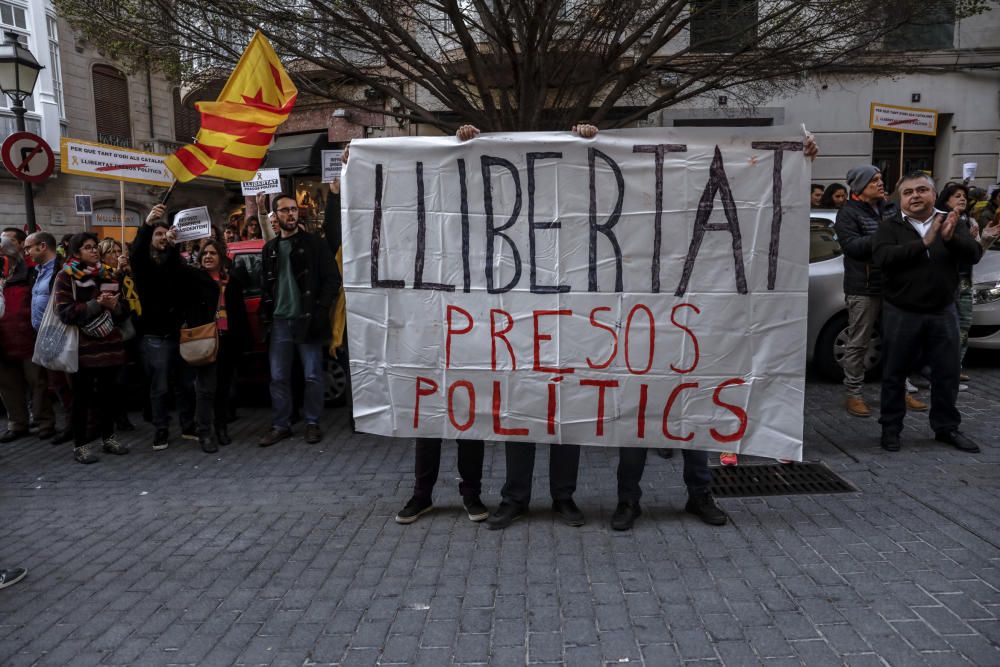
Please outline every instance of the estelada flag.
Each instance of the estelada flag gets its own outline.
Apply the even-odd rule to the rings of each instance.
[[[216,102],[199,102],[194,105],[201,115],[201,126],[194,143],[185,146],[166,158],[166,165],[180,182],[185,182],[202,175],[237,181],[250,181],[260,167],[276,130],[288,117],[294,105],[298,92],[266,37],[258,30],[244,52]]]

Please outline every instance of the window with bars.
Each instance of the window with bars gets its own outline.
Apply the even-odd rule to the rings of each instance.
[[[98,142],[132,148],[132,137],[130,119],[130,110],[127,78],[120,72],[108,65],[95,65],[92,73]]]
[[[53,16],[47,15],[46,19],[49,50],[51,74],[53,85],[53,92],[59,112],[60,118],[65,118],[61,64],[61,60],[59,48],[57,19]]]
[[[179,88],[175,88],[173,92],[174,117],[175,133],[175,140],[179,142],[189,143],[193,140],[200,128],[200,115],[196,110],[185,107],[182,103]]]
[[[751,47],[757,42],[758,0],[692,0],[691,5],[692,14],[689,25],[691,47],[693,51],[704,53],[735,53]]]

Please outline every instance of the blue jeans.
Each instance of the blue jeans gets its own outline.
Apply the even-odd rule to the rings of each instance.
[[[291,426],[290,422],[293,406],[291,387],[292,364],[296,347],[302,362],[305,385],[303,408],[304,417],[307,424],[318,424],[324,404],[324,355],[322,343],[295,343],[293,332],[294,323],[290,320],[275,319],[272,325],[269,340],[270,392],[273,411],[272,426],[277,429],[288,430]]]
[[[178,372],[181,365],[178,340],[172,338],[146,335],[142,338],[141,349],[145,370],[150,386],[150,397],[153,427],[158,430],[167,429],[169,425],[169,394],[172,385],[175,390],[180,423],[185,430],[194,426],[194,402],[191,393]]]

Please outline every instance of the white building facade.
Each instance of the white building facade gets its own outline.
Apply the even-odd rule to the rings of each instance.
[[[40,73],[33,94],[26,103],[26,130],[40,134],[56,154],[56,170],[48,180],[34,186],[36,221],[40,229],[53,233],[57,237],[89,227],[101,235],[117,235],[120,217],[119,182],[60,173],[60,137],[64,137],[124,146],[158,153],[171,152],[189,116],[175,105],[177,90],[153,70],[129,74],[103,54],[97,46],[81,38],[66,22],[58,17],[51,0],[0,0],[0,30],[15,32],[44,68]],[[24,228],[25,220],[22,184],[0,167],[0,225]],[[125,186],[126,238],[131,238],[137,225],[165,190],[127,182]],[[0,135],[5,136],[14,131],[15,123],[8,98],[0,99]],[[91,218],[75,215],[75,194],[90,194],[96,214]]]
[[[944,17],[933,26],[910,27],[886,38],[887,59],[904,55],[905,71],[878,71],[871,73],[834,72],[808,78],[795,93],[779,95],[752,109],[739,108],[729,99],[716,95],[709,99],[663,111],[654,124],[665,126],[704,125],[804,125],[816,135],[822,153],[813,166],[813,181],[824,184],[844,181],[848,169],[859,164],[875,164],[882,169],[891,188],[899,174],[900,133],[872,130],[869,126],[871,103],[935,110],[938,114],[937,136],[907,134],[903,140],[903,170],[926,169],[940,182],[963,179],[963,163],[977,163],[975,185],[986,188],[999,182],[998,159],[1000,152],[1000,8],[970,18],[955,21]]]

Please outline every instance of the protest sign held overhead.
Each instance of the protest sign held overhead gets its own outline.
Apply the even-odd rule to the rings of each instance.
[[[343,150],[325,150],[321,151],[322,181],[325,183],[330,183],[339,178],[341,174]]]
[[[606,131],[591,141],[566,133],[487,134],[464,144],[452,138],[401,138],[354,141],[345,175],[344,277],[356,425],[361,430],[382,435],[455,437],[626,446],[698,448],[792,459],[801,458],[808,267],[808,197],[810,172],[800,134],[786,128],[740,129],[740,135],[716,129]]]
[[[211,218],[206,206],[182,210],[174,216],[173,227],[177,229],[176,242],[184,242],[208,238],[211,234]]]
[[[264,169],[257,172],[252,180],[241,182],[242,192],[243,196],[255,196],[258,194],[271,194],[283,192],[282,191],[279,169]]]

